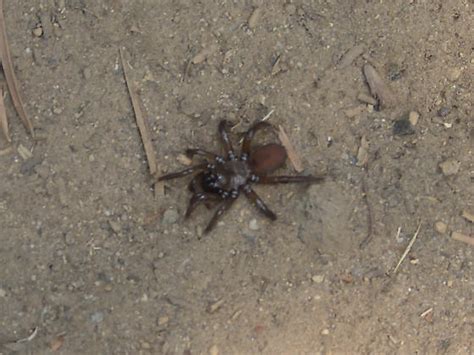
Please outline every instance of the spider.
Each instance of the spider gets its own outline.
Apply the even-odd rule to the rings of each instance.
[[[212,230],[221,216],[227,211],[242,192],[257,208],[265,216],[273,221],[278,217],[272,212],[252,188],[252,184],[306,183],[320,182],[325,176],[272,176],[266,175],[279,168],[285,163],[287,156],[285,148],[279,144],[271,143],[251,149],[251,142],[256,132],[265,128],[273,129],[272,125],[264,121],[257,122],[244,133],[240,155],[237,156],[232,146],[228,131],[230,121],[222,120],[218,126],[218,132],[225,150],[224,156],[201,149],[187,149],[186,154],[189,158],[200,156],[205,158],[205,162],[180,171],[161,176],[157,181],[169,180],[195,174],[189,184],[189,190],[193,193],[184,216],[188,218],[198,205],[203,203],[209,208],[216,202],[219,206],[204,231],[205,234]]]

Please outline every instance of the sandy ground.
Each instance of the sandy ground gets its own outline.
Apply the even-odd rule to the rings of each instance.
[[[237,1],[105,0],[5,0],[5,17],[14,64],[28,112],[34,122],[38,139],[33,141],[22,126],[7,95],[6,102],[14,149],[0,157],[0,354],[242,354],[431,353],[465,354],[474,352],[474,307],[473,246],[450,238],[453,231],[473,236],[473,224],[462,212],[474,213],[473,156],[474,1],[470,0]],[[303,161],[305,175],[327,171],[325,182],[314,185],[255,186],[256,190],[279,217],[274,223],[260,216],[244,197],[238,200],[210,235],[200,235],[213,211],[198,209],[189,221],[182,218],[190,195],[186,178],[168,182],[154,191],[120,63],[119,48],[125,48],[132,81],[137,87],[149,125],[160,174],[183,168],[177,158],[188,146],[220,151],[216,125],[223,117],[236,124],[236,135],[273,110],[268,122],[283,126]],[[357,99],[360,94],[370,94],[362,69],[367,62],[375,68],[391,92],[392,104],[377,109]],[[419,235],[395,276],[392,272],[421,222]],[[289,163],[277,173],[296,174]],[[258,143],[272,138],[264,134],[256,136]],[[8,143],[0,136],[1,150]]]

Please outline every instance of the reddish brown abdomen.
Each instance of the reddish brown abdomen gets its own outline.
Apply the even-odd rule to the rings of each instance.
[[[255,149],[250,156],[250,165],[254,174],[260,175],[264,175],[270,173],[274,171],[280,167],[285,163],[287,156],[286,151],[284,147],[275,143],[271,143]]]

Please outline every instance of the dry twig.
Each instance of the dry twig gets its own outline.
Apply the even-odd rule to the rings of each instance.
[[[279,127],[278,137],[282,144],[286,150],[288,155],[288,157],[294,168],[298,173],[302,172],[304,169],[300,158],[290,141],[286,133],[281,125]]]
[[[17,79],[15,75],[6,33],[6,29],[3,11],[3,0],[0,0],[0,56],[3,69],[14,106],[24,125],[31,135],[34,136],[34,129],[32,123],[28,117],[24,108],[23,102],[19,93],[19,87]]]
[[[0,126],[4,135],[8,142],[11,142],[11,138],[10,136],[8,123],[3,97],[3,87],[0,87]]]
[[[404,252],[398,263],[392,273],[393,274],[395,274],[398,270],[400,266],[410,251],[419,233],[421,226],[421,222],[420,222],[416,231],[411,240]]]
[[[156,155],[149,132],[149,129],[141,108],[141,103],[135,88],[131,82],[129,78],[127,64],[124,58],[124,54],[122,49],[120,49],[120,53],[123,70],[125,79],[128,89],[134,111],[137,124],[139,129],[147,160],[150,172],[153,177],[157,172],[157,168]]]

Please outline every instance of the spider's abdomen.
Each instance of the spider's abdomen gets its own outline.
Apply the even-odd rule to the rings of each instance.
[[[287,157],[286,151],[284,147],[278,144],[272,143],[257,148],[250,154],[250,166],[253,172],[257,174],[265,174],[270,173],[282,166],[285,162]]]

